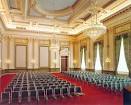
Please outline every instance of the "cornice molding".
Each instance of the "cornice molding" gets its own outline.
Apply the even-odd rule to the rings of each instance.
[[[26,32],[18,31],[20,32],[16,31],[10,31],[12,30],[8,31],[10,30],[6,31],[3,33],[3,36],[10,36],[16,38],[25,38],[29,39],[29,38],[33,39],[44,40],[52,39],[53,38],[53,34],[41,34],[43,33],[39,34],[31,32]],[[61,35],[56,35],[56,37],[60,40],[66,40],[73,41],[74,39],[74,37],[73,36]]]

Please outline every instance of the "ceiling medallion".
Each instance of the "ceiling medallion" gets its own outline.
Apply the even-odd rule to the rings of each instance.
[[[91,20],[91,24],[89,25],[88,26],[85,31],[86,36],[87,35],[94,41],[103,34],[106,33],[107,28],[105,27],[107,26],[103,26],[105,25],[98,20],[98,15],[97,17],[98,13],[103,9],[99,7],[96,5],[96,2],[91,2],[91,6],[89,10],[92,15]]]
[[[44,15],[59,16],[63,16],[68,15],[72,13],[72,6],[73,6],[79,1],[77,0],[34,0],[35,4],[34,2],[34,8],[40,13]]]

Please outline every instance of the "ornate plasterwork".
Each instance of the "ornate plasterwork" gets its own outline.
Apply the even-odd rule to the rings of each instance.
[[[71,7],[61,10],[51,12],[47,11],[45,12],[49,12],[49,15],[45,14],[45,15],[41,13],[35,8],[36,4],[33,1],[35,0],[20,0],[20,8],[13,9],[9,9],[8,5],[7,0],[0,0],[0,16],[6,28],[12,30],[12,29],[18,31],[25,31],[34,33],[39,32],[46,34],[44,33],[54,33],[54,30],[53,32],[52,27],[54,27],[54,16],[56,19],[56,23],[55,23],[60,30],[57,34],[62,35],[75,35],[80,33],[85,29],[87,28],[88,24],[90,24],[90,18],[88,9],[89,5],[89,0],[78,0],[78,1],[73,7],[73,8]],[[131,1],[129,0],[116,0],[111,4],[104,8],[108,10],[109,11],[105,14],[99,14],[99,20],[102,21],[105,19],[122,11],[128,7],[131,6]],[[101,7],[110,1],[112,0],[99,0],[98,3]],[[30,10],[36,10],[34,14],[32,15],[30,12]],[[82,23],[86,21],[86,25]],[[13,0],[16,1],[18,3],[19,0]],[[88,18],[85,19],[86,15]],[[37,16],[35,16],[36,14],[37,12]],[[68,10],[69,8],[69,12]],[[65,11],[67,12],[64,12]]]
[[[47,0],[49,1],[45,0],[33,0],[34,4],[33,6],[36,8],[34,9],[36,9],[41,13],[44,15],[48,15],[59,16],[64,16],[72,13],[72,8],[78,3],[76,2],[80,2],[76,0]]]

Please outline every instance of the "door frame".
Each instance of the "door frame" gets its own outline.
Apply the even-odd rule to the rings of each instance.
[[[65,56],[63,57],[67,57],[67,70],[68,72],[69,64],[69,56]],[[62,70],[61,66],[61,62],[62,58],[61,60],[62,56],[60,56],[60,73]]]

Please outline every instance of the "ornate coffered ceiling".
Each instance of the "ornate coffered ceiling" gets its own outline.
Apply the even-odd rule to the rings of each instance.
[[[0,0],[0,16],[6,28],[6,29],[15,30],[28,31],[35,32],[52,33],[68,35],[75,35],[81,32],[90,24],[90,20],[92,17],[89,11],[90,5],[91,0]],[[99,20],[102,21],[107,19],[114,15],[115,15],[119,12],[123,11],[123,10],[128,8],[131,7],[131,0],[96,0],[98,5],[102,8],[103,8],[107,11],[104,14],[100,12],[98,15],[99,16]],[[55,28],[54,30],[54,26],[55,24]]]

